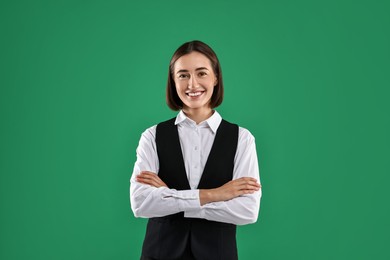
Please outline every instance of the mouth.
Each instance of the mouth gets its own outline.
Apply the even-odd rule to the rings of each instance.
[[[194,92],[188,92],[185,94],[191,98],[196,98],[202,95],[205,91],[198,91]]]

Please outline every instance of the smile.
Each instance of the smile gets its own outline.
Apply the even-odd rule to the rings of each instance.
[[[198,91],[196,92],[192,92],[186,93],[186,95],[191,97],[195,97],[199,96],[205,92],[203,91]]]

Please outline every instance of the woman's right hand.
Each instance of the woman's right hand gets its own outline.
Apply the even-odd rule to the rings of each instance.
[[[153,186],[157,188],[162,187],[167,187],[167,185],[161,180],[157,174],[152,172],[146,171],[142,171],[136,176],[136,180],[141,183]]]
[[[259,184],[255,178],[247,177],[242,177],[235,180],[230,181],[222,186],[214,189],[206,189],[200,190],[200,204],[203,205],[211,202],[226,201],[240,196],[246,194],[251,194],[257,191],[261,188],[261,184]]]

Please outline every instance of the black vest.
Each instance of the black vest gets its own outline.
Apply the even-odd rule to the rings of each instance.
[[[142,251],[143,256],[164,260],[173,259],[184,259],[183,255],[184,251],[191,251],[195,259],[226,260],[232,260],[237,259],[236,234],[236,225],[194,218],[184,218],[184,212],[179,213],[162,217],[150,218],[148,222],[145,238]],[[209,189],[219,187],[232,180],[233,175],[234,161],[238,140],[238,126],[222,120],[218,130],[197,189]],[[156,130],[156,144],[160,168],[158,174],[161,179],[166,183],[169,188],[180,190],[191,190],[187,177],[183,159],[177,127],[174,123],[176,118],[172,119],[158,124]]]

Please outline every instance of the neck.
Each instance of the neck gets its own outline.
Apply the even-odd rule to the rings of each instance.
[[[183,108],[183,111],[187,117],[196,122],[196,124],[198,124],[206,120],[212,116],[214,112],[211,108],[203,109],[195,109]]]

